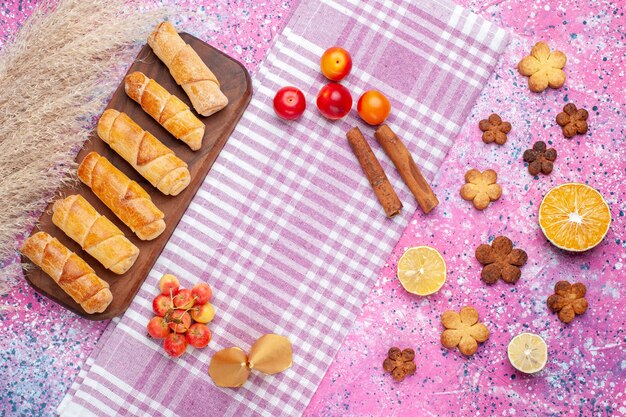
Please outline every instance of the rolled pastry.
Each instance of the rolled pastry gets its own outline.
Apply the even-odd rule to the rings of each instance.
[[[106,268],[117,274],[123,274],[133,265],[139,254],[139,249],[127,239],[119,228],[104,216],[98,213],[96,209],[85,199],[80,195],[71,195],[54,203],[52,221],[58,227],[69,237],[80,245],[83,249],[97,260]]]
[[[90,152],[83,160],[78,168],[78,176],[81,181],[91,188],[95,195],[123,222],[142,240],[151,240],[159,236],[165,228],[164,213],[155,206],[147,192],[137,183],[131,180],[122,172],[115,167],[104,157],[95,152]]]
[[[180,84],[189,97],[195,110],[203,116],[208,116],[224,108],[228,103],[228,99],[221,91],[219,82],[213,73],[197,54],[194,49],[181,38],[172,24],[168,22],[161,22],[148,37],[148,43],[159,58],[169,69],[172,76],[179,86]]]
[[[141,105],[142,109],[152,117],[176,138],[184,142],[194,151],[200,149],[205,130],[205,126],[192,112],[187,105],[176,96],[171,94],[163,87],[153,79],[151,79],[141,72],[136,71],[125,77],[125,90],[128,96]]]
[[[173,151],[148,132],[144,130],[126,114],[113,109],[108,109],[103,114],[97,124],[97,135],[129,163],[138,172],[165,195],[177,195],[190,184],[190,174],[186,163],[175,155]]]
[[[38,232],[26,239],[20,251],[45,272],[76,302],[89,314],[104,312],[113,298],[107,282],[99,278],[91,267],[81,258],[66,247],[55,238],[44,232]]]

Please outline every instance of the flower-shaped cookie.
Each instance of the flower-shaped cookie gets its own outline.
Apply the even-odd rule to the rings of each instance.
[[[566,56],[563,52],[556,50],[551,52],[549,46],[543,42],[539,42],[534,45],[529,56],[524,57],[518,64],[518,70],[522,75],[530,77],[528,83],[530,90],[534,92],[543,92],[548,86],[555,89],[559,88],[563,86],[566,78],[563,69],[567,60]]]
[[[502,190],[499,184],[497,184],[497,173],[493,170],[489,169],[483,172],[475,169],[471,169],[465,173],[466,184],[461,188],[460,193],[462,198],[469,201],[472,201],[475,207],[480,210],[485,209],[490,203],[492,201],[499,199],[502,193]]]
[[[523,155],[523,160],[528,163],[529,163],[528,168],[529,173],[534,176],[540,172],[547,175],[551,173],[553,169],[553,163],[557,157],[557,151],[553,148],[547,148],[546,143],[542,141],[538,141],[534,144],[532,149],[527,149]]]
[[[511,129],[511,124],[508,122],[503,122],[498,114],[492,113],[488,119],[484,119],[479,122],[479,129],[483,132],[482,139],[484,143],[491,143],[495,142],[499,145],[503,145],[507,140],[507,135]]]
[[[513,245],[511,240],[504,236],[499,236],[494,239],[491,245],[481,243],[474,253],[478,261],[484,266],[481,275],[481,279],[488,284],[493,284],[501,278],[508,283],[514,283],[518,281],[521,276],[521,272],[520,267],[526,263],[528,258],[526,252],[520,249],[513,249]]]
[[[450,349],[458,346],[459,351],[466,356],[474,355],[478,347],[478,342],[483,342],[487,340],[489,336],[489,331],[483,323],[478,322],[479,318],[477,310],[474,307],[466,306],[461,309],[459,313],[449,310],[443,313],[442,318],[442,323],[445,328],[441,336],[441,342],[443,346]]]
[[[558,317],[562,322],[567,323],[571,322],[575,316],[585,313],[588,307],[588,303],[585,298],[586,288],[584,284],[580,283],[576,283],[572,285],[567,281],[560,281],[555,284],[554,294],[549,296],[547,300],[547,307],[553,312],[558,312]]]
[[[584,109],[578,109],[573,103],[569,103],[563,107],[563,111],[557,115],[556,120],[557,124],[562,127],[562,132],[566,138],[570,139],[577,134],[585,134],[588,130],[588,125],[587,121],[588,117],[588,112]]]
[[[398,347],[391,347],[388,352],[388,357],[384,360],[383,365],[384,370],[390,373],[396,381],[402,381],[407,376],[415,374],[416,366],[414,362],[415,354],[413,349],[408,348],[401,351]]]

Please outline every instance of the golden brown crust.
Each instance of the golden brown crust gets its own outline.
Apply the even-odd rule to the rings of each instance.
[[[538,42],[533,47],[530,54],[522,59],[518,65],[518,71],[523,75],[529,77],[528,84],[531,91],[536,92],[541,92],[549,87],[554,89],[562,87],[564,85],[566,77],[563,69],[567,60],[566,56],[563,52],[556,50],[551,52],[549,46],[544,42]]]
[[[444,347],[451,349],[457,346],[461,353],[467,356],[473,355],[476,351],[478,347],[478,343],[481,343],[487,340],[489,336],[489,331],[485,325],[479,322],[479,318],[478,313],[474,307],[466,306],[461,309],[459,313],[449,310],[443,313],[442,318],[442,324],[445,329],[441,335],[441,342]]]
[[[182,86],[189,97],[196,111],[203,116],[208,116],[224,108],[228,103],[228,99],[220,89],[220,85],[216,77],[191,46],[185,43],[171,23],[162,21],[155,29],[148,38],[148,43],[156,54],[170,70],[171,74],[178,84]]]
[[[125,113],[113,109],[109,109],[104,112],[99,121],[97,127],[98,136],[129,163],[138,172],[165,195],[177,195],[190,184],[190,174],[186,163],[175,155],[173,151],[148,132],[144,130]]]
[[[161,234],[165,228],[164,215],[154,204],[146,191],[138,184],[130,179],[115,167],[105,158],[95,152],[90,152],[79,165],[78,172],[79,179],[84,183],[89,186],[99,199],[142,240],[152,240]]]
[[[154,80],[139,72],[133,72],[125,78],[125,90],[128,96],[141,105],[142,109],[158,122],[176,138],[183,141],[193,150],[200,149],[205,130],[205,126],[191,111],[188,106],[177,97],[171,94],[163,87]]]
[[[44,232],[37,232],[26,240],[20,251],[46,273],[89,314],[104,312],[112,300],[112,296],[108,283],[99,278],[92,269],[84,260],[64,246],[56,239]]]
[[[471,201],[477,210],[484,210],[489,205],[491,201],[495,201],[499,199],[502,193],[502,190],[499,184],[497,184],[497,173],[493,170],[489,169],[482,172],[475,169],[471,169],[465,173],[466,184],[462,186],[460,193],[461,197],[466,200]]]
[[[208,68],[190,45],[186,44],[180,49],[169,66],[172,77],[181,85],[188,84],[204,80],[208,80],[214,83],[219,87],[219,83],[217,79],[210,69]]]
[[[106,268],[117,274],[123,274],[133,265],[139,253],[139,249],[128,240],[120,229],[104,216],[98,213],[89,202],[79,195],[71,195],[54,203],[52,221],[58,227],[70,238],[80,244],[83,249],[97,260]]]
[[[183,39],[178,34],[173,25],[169,22],[164,21],[159,24],[148,37],[148,44],[154,49],[154,45],[158,46],[158,52],[157,56],[164,62],[171,62],[175,57],[178,51],[186,45]]]

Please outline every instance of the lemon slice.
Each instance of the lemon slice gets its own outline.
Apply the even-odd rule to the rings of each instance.
[[[432,294],[436,292],[442,287],[446,280],[447,268],[444,260],[442,256],[436,249],[427,246],[411,247],[404,253],[398,262],[398,277],[405,290],[411,293],[423,296]]]
[[[556,187],[549,191],[544,198],[539,209],[539,224],[544,234],[550,242],[561,249],[577,252],[588,250],[599,244],[608,232],[611,221],[611,215],[608,205],[600,193],[593,188],[581,183],[567,183]]]
[[[548,354],[546,341],[538,335],[531,333],[521,333],[513,338],[510,342],[507,349],[509,360],[514,367],[521,372],[531,374],[541,371],[546,366]]]

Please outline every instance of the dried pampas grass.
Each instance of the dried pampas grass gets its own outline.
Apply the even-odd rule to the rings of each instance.
[[[71,180],[77,166],[73,160],[79,148],[93,130],[95,119],[102,111],[138,50],[155,24],[165,17],[167,10],[131,11],[124,0],[59,0],[44,2],[27,21],[13,40],[0,51],[0,263],[0,293],[7,291],[19,271],[15,264],[17,250],[24,234],[29,232],[55,191],[65,181]]]

